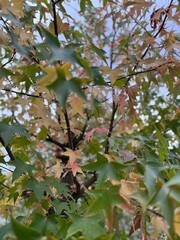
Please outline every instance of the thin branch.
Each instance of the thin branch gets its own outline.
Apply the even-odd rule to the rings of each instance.
[[[15,160],[15,158],[10,148],[8,148],[10,147],[6,145],[2,137],[0,135],[0,141],[3,146],[6,150],[11,160]]]
[[[52,4],[53,12],[53,17],[54,31],[56,36],[58,36],[58,27],[57,20],[56,5],[57,1],[55,2],[52,0],[51,0]]]
[[[146,211],[154,214],[155,215],[160,217],[164,219],[164,216],[158,212],[157,212],[153,209],[147,208]]]
[[[43,98],[42,93],[37,94],[39,95],[24,93],[26,92],[20,92],[6,88],[4,88],[0,89],[0,90],[8,92],[11,92],[16,94],[25,96],[35,98],[39,98],[44,99],[44,96]],[[52,98],[52,102],[59,103],[59,101],[58,100],[54,98],[53,100]]]
[[[13,171],[1,165],[0,164],[0,168],[5,169],[5,170],[13,173]]]
[[[105,146],[105,153],[108,154],[109,150],[109,138],[111,137],[113,128],[114,126],[113,127],[114,122],[114,118],[117,110],[118,109],[118,105],[116,105],[113,99],[112,113],[110,122],[109,127],[109,128],[106,141]]]
[[[35,98],[43,98],[43,95],[42,97],[41,92],[39,95],[35,95],[22,92],[15,91],[7,88],[2,88],[4,89],[0,89],[7,92],[11,92],[19,95],[22,95]]]
[[[64,115],[66,123],[68,136],[69,148],[73,150],[75,150],[74,147],[72,133],[70,125],[70,123],[66,108],[65,107],[64,114]]]
[[[16,53],[16,49],[14,49],[12,55],[7,62],[2,65],[1,68],[3,68],[9,63],[12,61]]]
[[[87,128],[88,124],[87,125],[89,118],[89,117],[87,113],[85,114],[87,114],[87,118],[82,130],[80,135],[79,136],[75,138],[73,142],[74,142],[74,145],[75,149],[76,147],[79,143],[81,141],[84,139],[85,132]]]
[[[0,183],[2,186],[8,189],[10,189],[10,187],[9,187],[3,183]]]
[[[48,134],[47,139],[46,137],[46,141],[53,143],[58,146],[64,151],[66,151],[66,147],[68,147],[68,144],[63,144],[58,141],[54,139]]]
[[[168,13],[173,2],[173,0],[171,0],[171,1],[167,9],[166,14],[162,23],[159,29],[155,35],[152,37],[156,38],[160,33],[164,27],[166,20],[168,16]],[[143,60],[141,59],[145,59],[144,58],[148,52],[151,45],[149,44],[142,55],[140,59]],[[131,77],[132,76],[128,77],[126,84],[125,83],[124,87],[127,87],[128,84],[131,78]],[[135,71],[139,64],[140,60],[136,63],[136,64],[133,69],[133,71]]]
[[[141,73],[146,73],[154,71],[157,71],[158,68],[162,66],[167,64],[172,63],[171,61],[167,63],[168,62],[166,62],[154,68],[147,69],[145,70],[139,71],[129,74],[125,76],[123,76],[115,80],[121,80],[125,78],[130,78],[136,75],[143,74]]]

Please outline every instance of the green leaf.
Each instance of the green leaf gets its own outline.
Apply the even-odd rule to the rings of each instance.
[[[19,223],[19,222],[12,218],[11,217],[11,222],[13,231],[18,239],[19,240],[31,239],[32,240],[40,240],[41,234],[36,230],[32,228],[31,228]]]
[[[179,186],[180,184],[180,171],[178,171],[175,176],[174,176],[165,184],[169,187],[176,185]]]
[[[9,29],[11,28],[6,28],[6,30],[9,35],[11,39],[10,45],[14,48],[15,48],[17,52],[19,52],[22,56],[26,57],[30,62],[31,60],[29,53],[31,50],[30,48],[25,45],[21,45],[18,43],[18,39],[14,32],[11,30]]]
[[[150,162],[148,162],[145,166],[145,171],[144,180],[146,185],[149,192],[149,196],[151,196],[152,195],[154,190],[155,190],[156,185],[156,181],[160,173],[164,168],[160,163]]]
[[[8,14],[6,14],[0,13],[0,16],[5,18],[9,20],[18,27],[22,28],[23,26],[24,28],[24,23],[17,20],[16,16],[8,9],[6,7],[6,10]]]
[[[4,77],[11,76],[14,74],[9,70],[5,68],[0,68],[0,79]]]
[[[69,80],[66,80],[65,76],[65,72],[64,69],[60,68],[62,69],[58,69],[58,79],[49,85],[48,84],[48,88],[53,90],[55,91],[60,102],[62,107],[64,108],[66,104],[67,99],[70,93],[74,92],[78,94],[82,99],[86,100],[86,98],[84,94],[81,89],[81,79],[77,78],[73,78]]]
[[[21,136],[29,137],[28,136],[28,135],[26,131],[26,128],[24,126],[17,124],[13,124],[9,125],[5,123],[1,122],[3,123],[0,123],[0,134],[4,141],[5,145],[9,145],[8,144],[13,137],[17,134]]]
[[[5,236],[13,233],[13,231],[11,223],[9,223],[5,225],[0,227],[0,239],[6,239]]]
[[[47,60],[48,58],[48,64],[52,64],[53,63],[61,60],[66,61],[74,62],[75,63],[80,64],[77,54],[75,52],[77,45],[71,46],[73,45],[68,45],[64,48],[60,48],[60,44],[58,38],[44,28],[41,28],[42,31],[45,37],[45,42],[42,44],[37,45],[37,47],[40,46],[47,47],[49,48],[49,52],[47,51],[44,52],[42,56],[42,52],[38,53],[37,57]]]
[[[124,201],[119,194],[119,186],[115,186],[109,183],[104,183],[104,186],[98,189],[93,190],[93,191],[89,194],[93,196],[94,200],[89,207],[88,211],[87,209],[87,214],[96,214],[102,211],[104,211],[107,217],[111,214],[111,211],[114,206],[124,203]]]
[[[98,153],[97,156],[97,161],[93,163],[90,163],[85,166],[84,165],[84,169],[95,171],[99,172],[98,173],[98,177],[97,184],[98,185],[104,184],[104,183],[108,178],[118,180],[120,179],[120,171],[125,167],[121,164],[116,162],[108,162],[107,158],[106,158],[102,155]]]
[[[40,231],[41,234],[45,234],[45,231],[47,227],[47,217],[37,212],[36,211],[33,215],[32,224],[31,222],[30,227],[38,231]]]
[[[99,222],[101,219],[101,217],[97,216],[98,215],[91,217],[80,216],[76,214],[70,214],[70,218],[71,218],[73,222],[71,226],[69,228],[67,234],[66,239],[70,238],[70,237],[79,232],[82,232],[83,236],[88,240],[93,240],[100,235],[105,234],[105,229],[101,226],[100,226]]]
[[[50,189],[49,188],[50,181],[47,180],[43,181],[38,181],[34,178],[31,177],[31,178],[26,179],[25,183],[23,184],[25,188],[32,190],[33,190],[36,197],[39,202],[42,198],[44,194],[44,190],[45,191],[49,193],[51,193]]]
[[[29,173],[31,174],[33,169],[34,169],[33,165],[27,164],[23,162],[23,161],[16,157],[15,160],[16,161],[11,162],[11,165],[15,166],[15,170],[13,171],[13,175],[12,180],[13,182],[24,173],[28,172]]]
[[[108,85],[104,80],[100,73],[100,68],[98,67],[91,67],[89,71],[89,74],[90,76],[93,80],[95,85]]]
[[[89,42],[91,45],[93,51],[107,64],[107,62],[105,56],[106,52],[102,49],[101,49],[94,45],[94,44],[91,38],[87,35],[87,38]]]
[[[87,4],[92,7],[93,5],[91,1],[92,0],[80,0],[80,6],[81,12],[84,12],[85,10],[86,4]]]

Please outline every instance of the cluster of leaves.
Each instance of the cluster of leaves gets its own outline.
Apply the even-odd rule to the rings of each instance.
[[[2,0],[0,4],[0,110],[0,145],[0,239],[88,239],[150,239],[152,234],[156,240],[162,232],[169,239],[174,240],[180,238],[180,170],[179,159],[180,155],[179,142],[180,129],[179,124],[180,115],[179,98],[180,93],[179,48],[180,44],[176,25],[179,24],[179,4],[175,1],[171,0],[167,6],[157,7],[155,2],[143,0],[139,1],[99,1],[95,7],[90,0],[71,1],[55,0],[32,1],[18,0]],[[72,5],[77,6],[72,12]]]

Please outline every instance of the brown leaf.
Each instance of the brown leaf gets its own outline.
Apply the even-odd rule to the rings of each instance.
[[[151,17],[151,27],[155,29],[156,29],[158,22],[159,24],[162,20],[162,16],[166,13],[166,10],[164,8],[160,8],[158,9],[153,11],[153,14],[152,12],[150,19]]]
[[[141,215],[138,213],[133,220],[133,223],[130,230],[129,235],[130,237],[137,229],[141,228]]]

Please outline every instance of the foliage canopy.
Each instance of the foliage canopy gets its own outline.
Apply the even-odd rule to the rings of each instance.
[[[180,92],[179,39],[178,30],[180,4],[172,0],[165,6],[157,6],[155,1],[112,1],[102,0],[95,4],[90,0],[71,1],[65,0],[34,0],[30,1],[20,0],[2,0],[0,4],[0,107],[1,111],[0,134],[1,153],[0,158],[0,239],[51,239],[94,239],[98,240],[105,239],[159,239],[160,235],[173,240],[180,238],[180,167],[179,162],[180,152],[179,143],[180,127],[179,123],[180,115],[179,99]],[[71,6],[77,6],[73,11]]]

